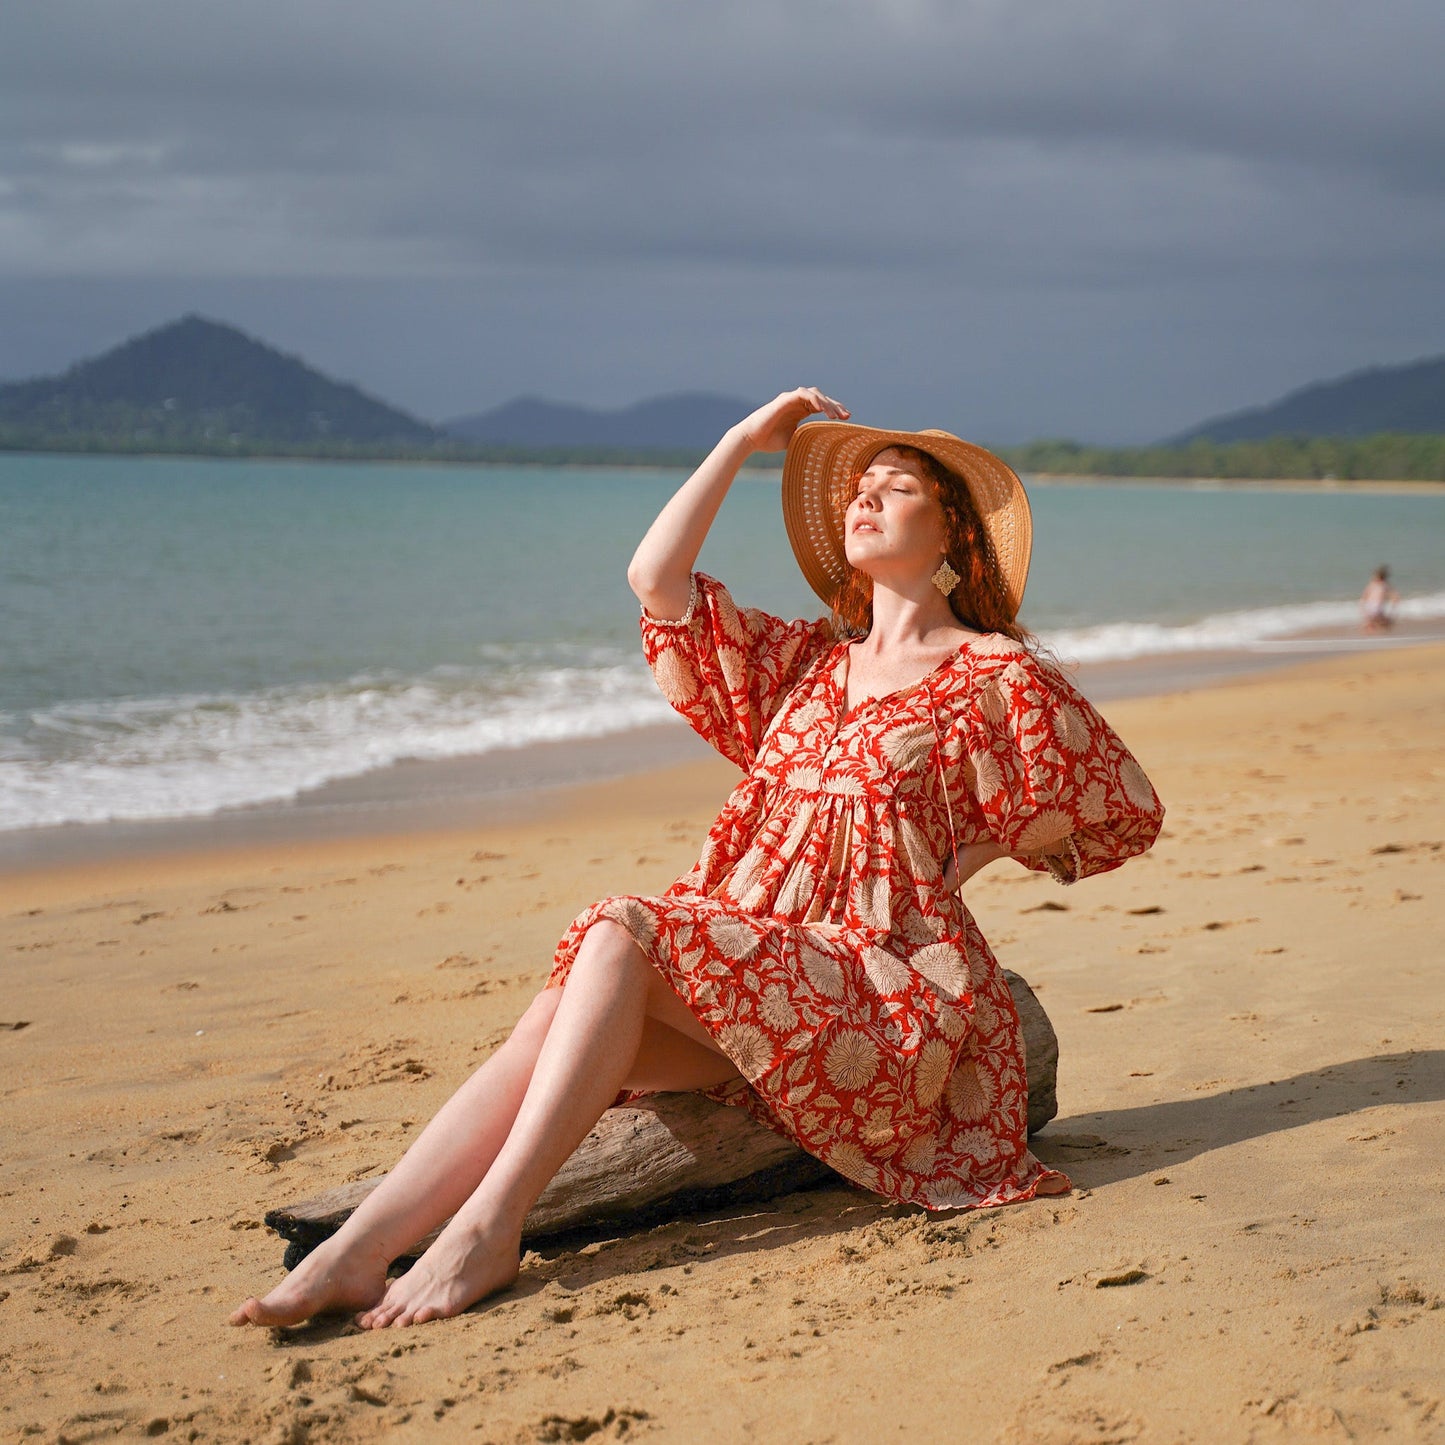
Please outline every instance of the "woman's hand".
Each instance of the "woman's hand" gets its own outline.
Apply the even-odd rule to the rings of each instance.
[[[848,409],[816,388],[802,387],[782,394],[752,413],[740,423],[740,429],[757,452],[775,452],[784,450],[801,422],[819,411],[831,419],[846,420],[852,415]]]
[[[684,615],[691,592],[691,572],[706,536],[727,491],[742,465],[753,452],[783,450],[800,422],[820,410],[832,418],[847,419],[849,411],[815,388],[801,388],[781,395],[728,430],[712,452],[662,510],[638,546],[628,570],[628,582],[648,613],[656,619],[677,619]]]
[[[949,860],[943,875],[943,887],[949,891],[956,891],[970,878],[990,863],[1007,855],[1007,849],[991,840],[966,845],[958,849],[953,859]]]

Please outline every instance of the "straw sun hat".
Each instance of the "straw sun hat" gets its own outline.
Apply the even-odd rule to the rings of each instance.
[[[880,451],[904,445],[928,454],[964,480],[996,557],[1012,616],[1016,616],[1023,594],[1030,561],[1032,529],[1029,503],[1019,478],[1003,461],[986,450],[941,430],[893,431],[833,421],[805,423],[796,430],[787,448],[782,477],[782,503],[787,534],[806,581],[830,608],[848,571],[845,555],[844,512],[850,498],[849,484]]]

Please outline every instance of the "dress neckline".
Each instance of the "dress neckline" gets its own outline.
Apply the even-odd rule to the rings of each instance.
[[[853,719],[872,705],[900,699],[923,687],[939,674],[955,665],[977,642],[996,634],[988,633],[972,633],[929,670],[914,681],[885,693],[875,694],[861,700],[850,708],[847,701],[847,684],[851,671],[851,645],[864,639],[846,639],[841,644],[841,655],[828,670],[829,680],[835,694],[839,727]],[[843,674],[841,681],[838,676],[841,667]]]

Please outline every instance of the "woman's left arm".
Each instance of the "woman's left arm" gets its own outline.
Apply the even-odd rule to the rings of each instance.
[[[1008,854],[1034,871],[1047,871],[1062,883],[1111,869],[1151,846],[1161,829],[1164,809],[1143,769],[1093,706],[1050,666],[1032,657],[1010,661],[982,690],[967,749],[975,794],[993,840]]]
[[[980,842],[966,844],[959,848],[946,866],[943,877],[943,885],[946,890],[952,892],[961,888],[969,879],[991,863],[1008,855],[1008,849],[1001,844],[988,840]]]

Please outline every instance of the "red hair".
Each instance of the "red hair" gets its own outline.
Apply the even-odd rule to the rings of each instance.
[[[1036,643],[1032,635],[1016,622],[993,548],[964,479],[926,452],[907,446],[890,446],[917,465],[924,479],[930,483],[943,512],[945,527],[945,557],[961,579],[949,597],[950,608],[961,625],[980,633],[999,633],[1030,647]],[[850,565],[831,607],[838,631],[859,635],[867,634],[872,624],[872,579]],[[862,461],[850,479],[848,495],[850,501],[873,458]]]

